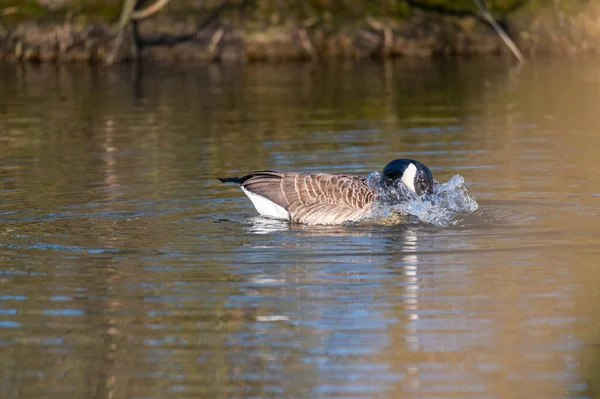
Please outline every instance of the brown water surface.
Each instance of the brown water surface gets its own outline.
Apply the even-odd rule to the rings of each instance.
[[[128,67],[109,70],[78,67],[1,66],[0,75],[0,397],[5,398],[533,398],[594,398],[600,383],[600,60],[535,61],[520,68],[496,60],[340,65],[298,65],[182,68],[152,67],[141,72]],[[462,173],[481,209],[464,227],[440,228],[425,225],[306,227],[262,220],[241,192],[214,179],[258,169],[345,172],[367,175],[398,156],[415,158],[430,166],[438,181]]]

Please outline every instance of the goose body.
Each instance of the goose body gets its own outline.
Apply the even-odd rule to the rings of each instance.
[[[259,214],[267,217],[286,220],[309,225],[335,225],[362,219],[368,214],[378,195],[368,186],[365,178],[356,175],[323,173],[305,174],[265,170],[250,173],[240,177],[218,178],[225,183],[236,183],[249,198]],[[425,165],[413,160],[400,159],[390,162],[382,172],[382,182],[387,183],[400,179],[410,189],[418,194],[430,192],[433,179],[429,170]]]

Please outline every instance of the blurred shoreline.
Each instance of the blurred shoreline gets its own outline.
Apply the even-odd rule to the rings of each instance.
[[[465,15],[446,15],[442,13],[413,10],[401,17],[389,14],[334,18],[326,12],[307,18],[283,16],[273,12],[262,20],[244,10],[211,17],[212,8],[201,12],[183,7],[183,1],[178,8],[171,7],[127,29],[124,40],[116,56],[116,62],[131,62],[138,58],[152,62],[178,63],[314,61],[332,59],[386,59],[400,57],[466,57],[484,55],[510,56],[509,51],[496,33],[473,12]],[[65,6],[70,0],[54,0],[61,8],[45,8],[27,13],[16,5],[0,7],[0,62],[54,63],[59,62],[105,63],[114,47],[118,32],[119,1],[97,2],[112,6],[101,13],[98,9],[73,12]],[[501,16],[500,22],[527,57],[587,54],[600,54],[600,4],[593,2],[580,2],[576,8],[534,7]]]

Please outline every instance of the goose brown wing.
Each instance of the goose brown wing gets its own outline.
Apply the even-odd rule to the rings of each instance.
[[[367,186],[366,180],[358,176],[346,175],[318,174],[287,176],[282,180],[283,193],[291,205],[288,209],[293,222],[308,224],[339,224],[360,219],[367,213],[376,196],[374,192]]]
[[[371,203],[375,198],[375,193],[366,185],[366,180],[358,176],[338,174],[327,174],[323,173],[306,175],[307,174],[285,174],[281,182],[282,192],[288,204],[312,204],[316,203],[337,205],[357,210],[363,208]]]

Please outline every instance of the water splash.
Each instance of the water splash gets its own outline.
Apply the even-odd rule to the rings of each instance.
[[[380,172],[372,172],[367,179],[368,185],[377,193],[378,197],[372,212],[371,216],[375,218],[386,217],[399,213],[413,216],[424,222],[439,226],[452,226],[461,225],[463,221],[462,216],[470,214],[478,209],[478,204],[465,185],[464,178],[460,175],[455,175],[445,183],[434,181],[433,194],[420,197],[407,188],[402,182],[398,181],[392,186],[383,186],[380,182],[381,176]]]

